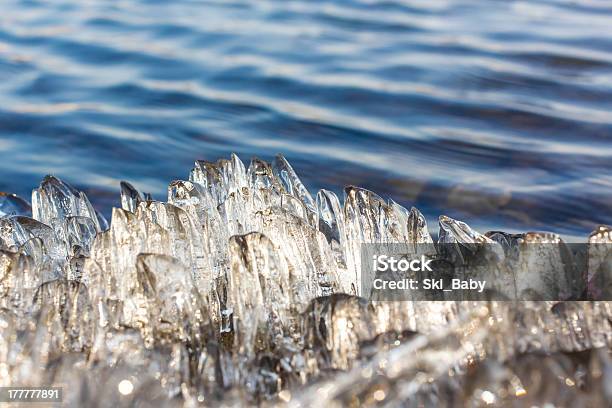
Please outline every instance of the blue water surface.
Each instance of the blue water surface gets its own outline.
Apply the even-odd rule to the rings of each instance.
[[[584,236],[599,223],[612,223],[612,2],[604,0],[512,1],[479,0],[299,1],[93,0],[65,1],[2,0],[0,8],[0,189],[27,197],[45,174],[52,173],[85,190],[96,207],[108,215],[112,205],[118,205],[119,180],[125,180],[163,200],[169,181],[186,178],[195,159],[215,160],[234,151],[247,163],[253,155],[268,159],[282,151],[312,191],[325,187],[341,193],[345,184],[359,185],[423,211],[433,227],[440,213],[463,220],[480,229],[547,230],[571,236]]]

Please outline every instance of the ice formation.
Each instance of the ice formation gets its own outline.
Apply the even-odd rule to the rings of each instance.
[[[121,182],[121,208],[113,208],[110,224],[93,208],[85,194],[59,179],[48,175],[32,193],[32,204],[14,195],[0,194],[0,386],[62,385],[65,406],[226,406],[287,404],[295,407],[379,405],[440,406],[526,405],[607,406],[612,403],[612,303],[605,301],[534,302],[408,301],[368,300],[360,296],[360,243],[404,243],[415,251],[436,252],[424,215],[359,187],[346,187],[343,202],[332,191],[322,190],[312,196],[288,162],[280,155],[271,163],[254,158],[248,168],[234,155],[216,162],[197,161],[187,180],[176,180],[169,184],[167,202],[152,201],[126,182]],[[438,242],[457,247],[450,256],[460,256],[482,242],[490,244],[496,257],[515,250],[528,260],[524,242],[559,242],[555,234],[532,233],[513,235],[497,232],[480,234],[462,222],[441,215]],[[546,290],[551,279],[557,283],[556,291],[567,296],[610,291],[597,279],[611,270],[612,250],[601,244],[588,254],[588,276],[574,281],[552,268],[550,277],[521,276],[521,281],[535,281],[536,290]],[[588,238],[592,243],[612,244],[612,229],[602,226]],[[513,278],[530,271],[516,267]],[[546,258],[554,265],[553,253]]]

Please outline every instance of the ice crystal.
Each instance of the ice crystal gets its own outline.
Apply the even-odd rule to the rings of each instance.
[[[496,404],[542,405],[547,404],[606,406],[612,402],[612,363],[610,358],[612,303],[605,301],[566,302],[438,301],[365,299],[360,274],[362,244],[405,244],[413,254],[436,255],[463,264],[481,262],[478,274],[497,277],[501,284],[494,289],[511,298],[547,295],[563,299],[594,298],[610,292],[612,256],[610,227],[601,227],[591,234],[585,277],[569,267],[561,239],[555,234],[489,232],[483,235],[462,222],[441,215],[437,246],[432,238],[425,217],[415,208],[407,209],[368,190],[352,186],[345,187],[343,204],[334,192],[323,189],[312,195],[285,158],[279,154],[271,164],[254,157],[246,168],[236,155],[215,162],[197,161],[187,180],[171,181],[166,202],[154,201],[125,181],[120,186],[121,208],[113,208],[110,225],[93,207],[85,194],[59,179],[48,175],[32,193],[32,204],[12,194],[0,193],[0,386],[62,385],[67,406],[200,405],[239,405],[288,403],[296,406],[401,405],[446,406]]]

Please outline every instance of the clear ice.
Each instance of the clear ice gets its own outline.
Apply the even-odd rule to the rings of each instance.
[[[63,386],[64,406],[220,406],[266,405],[317,406],[534,406],[610,406],[612,402],[612,303],[606,301],[522,302],[480,301],[370,301],[361,296],[360,251],[361,243],[406,243],[413,252],[436,253],[436,247],[424,216],[415,208],[407,209],[368,190],[352,186],[345,187],[343,201],[334,192],[323,189],[312,195],[282,154],[269,163],[254,157],[247,169],[236,155],[215,162],[197,161],[187,180],[171,181],[166,202],[155,201],[124,181],[120,187],[121,208],[113,208],[110,224],[92,206],[86,195],[56,177],[47,176],[32,193],[32,204],[12,194],[0,193],[0,386]],[[588,273],[584,278],[557,272],[558,253],[546,253],[544,258],[551,266],[536,277],[529,267],[535,258],[528,243],[559,243],[558,235],[541,233],[509,234],[498,232],[479,233],[463,222],[440,216],[438,240],[454,260],[464,261],[485,242],[490,257],[516,256],[516,267],[507,273],[508,278],[525,284],[516,291],[534,291],[562,296],[609,291],[604,278],[612,275],[612,230],[602,225],[587,240],[597,244],[588,255]]]

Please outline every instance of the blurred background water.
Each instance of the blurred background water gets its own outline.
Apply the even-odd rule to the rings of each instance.
[[[300,1],[94,0],[64,1],[2,0],[0,11],[0,189],[27,197],[45,174],[52,173],[85,190],[96,207],[108,215],[112,205],[118,205],[119,180],[125,179],[161,200],[171,179],[186,179],[194,159],[214,160],[235,151],[247,165],[252,155],[268,159],[282,151],[312,191],[324,187],[341,193],[343,184],[356,184],[422,210],[435,230],[435,217],[441,213],[459,218],[480,229],[547,230],[570,236],[585,235],[599,223],[612,223],[612,1],[512,1],[478,0]]]

